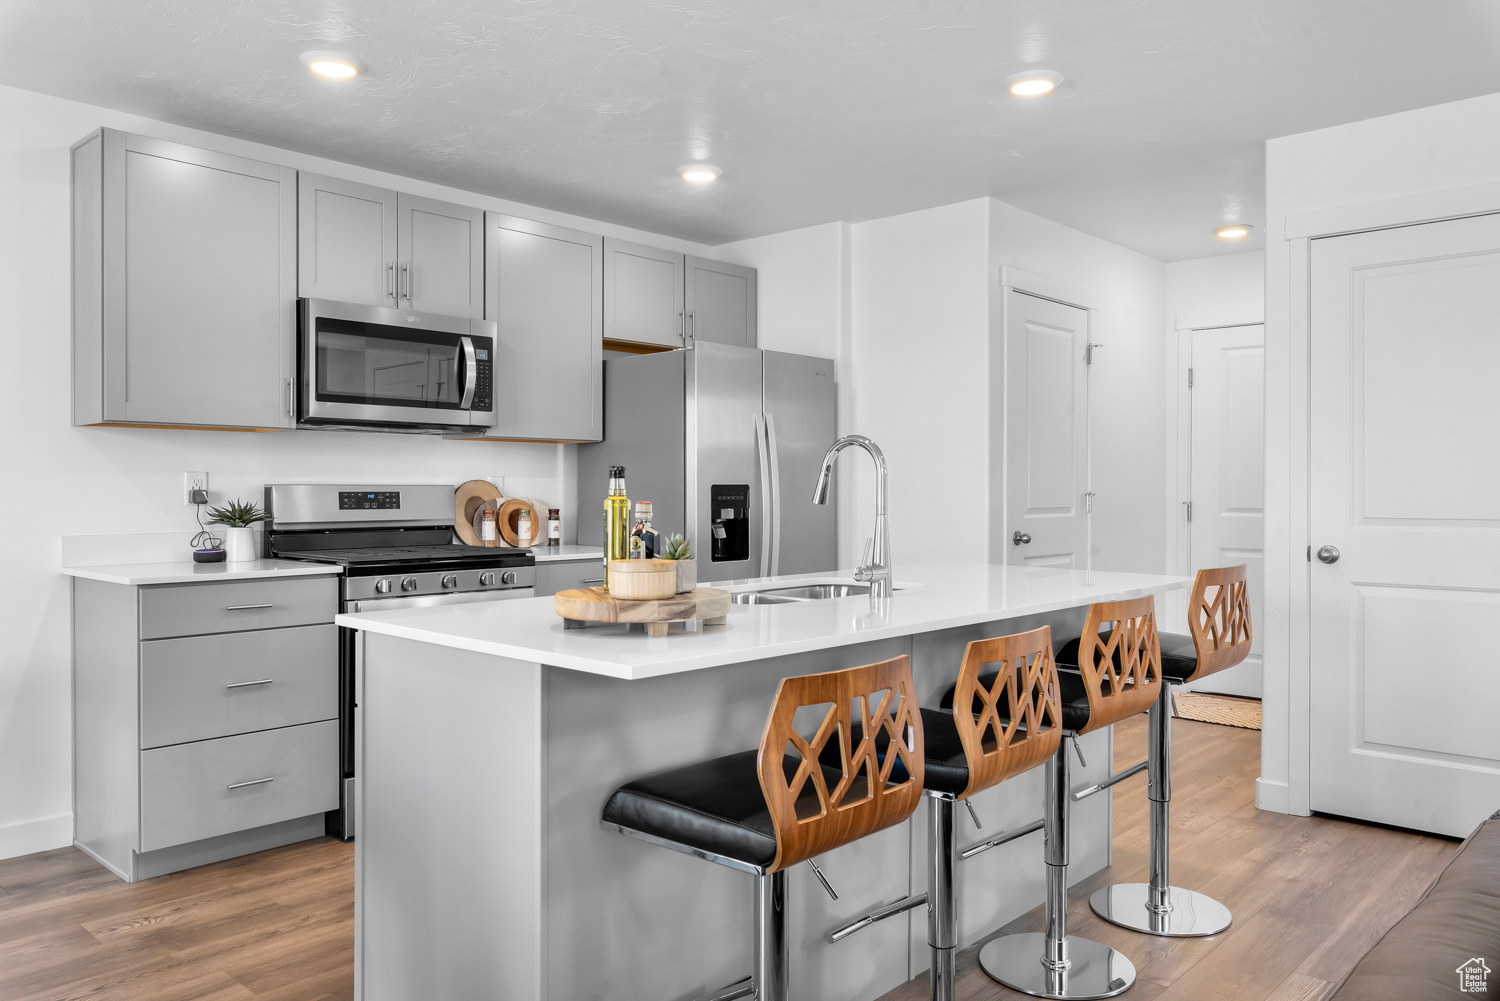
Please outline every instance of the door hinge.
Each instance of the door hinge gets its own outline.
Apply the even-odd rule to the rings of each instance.
[[[1194,371],[1192,367],[1189,367],[1187,371],[1187,385],[1189,389],[1193,389],[1194,379]]]
[[[1096,495],[1095,492],[1090,491],[1085,493],[1084,497],[1085,503],[1085,509],[1086,513],[1092,513],[1094,508],[1094,499]]]
[[[1092,365],[1094,352],[1096,348],[1101,348],[1105,345],[1101,343],[1086,343],[1085,348],[1085,365]]]
[[[1183,501],[1186,509],[1186,519],[1188,523],[1191,523],[1193,519],[1193,501]]]
[[[1308,544],[1306,552],[1306,561],[1310,563],[1312,554],[1310,544]]]

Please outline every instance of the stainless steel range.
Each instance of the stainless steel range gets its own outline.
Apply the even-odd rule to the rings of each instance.
[[[533,597],[535,590],[535,557],[529,549],[471,547],[453,542],[454,486],[443,484],[275,484],[266,486],[267,546],[271,557],[337,564],[344,568],[340,586],[341,612],[360,612]],[[328,814],[328,833],[346,839],[354,837],[353,787],[354,631],[340,629],[340,754],[342,774],[340,810]]]

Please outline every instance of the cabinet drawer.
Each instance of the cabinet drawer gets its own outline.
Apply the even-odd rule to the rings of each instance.
[[[141,748],[148,748],[338,718],[338,629],[331,624],[148,641],[141,643]]]
[[[338,724],[334,720],[141,751],[141,852],[150,851],[328,811],[338,806]]]
[[[540,563],[536,567],[536,596],[552,595],[561,590],[600,586],[603,578],[603,568],[601,559],[590,559],[585,561],[575,562]]]
[[[337,578],[332,576],[320,576],[149,587],[140,588],[140,639],[149,639],[332,622],[337,610]]]

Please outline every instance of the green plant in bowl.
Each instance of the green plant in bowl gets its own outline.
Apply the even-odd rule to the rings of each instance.
[[[237,499],[222,507],[210,507],[208,511],[210,518],[210,524],[219,524],[233,528],[247,528],[254,524],[265,520],[265,513],[252,502]]]
[[[661,558],[672,560],[687,560],[692,558],[690,546],[688,542],[680,532],[670,537],[661,554]]]

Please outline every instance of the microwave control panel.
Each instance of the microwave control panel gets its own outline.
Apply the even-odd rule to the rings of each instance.
[[[476,364],[476,384],[472,410],[486,412],[492,410],[492,367],[491,350],[487,344],[475,348]]]

